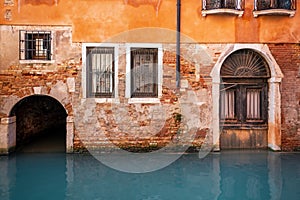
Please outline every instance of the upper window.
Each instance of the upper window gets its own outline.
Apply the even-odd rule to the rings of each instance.
[[[114,47],[87,47],[86,50],[86,74],[87,96],[90,97],[109,98],[114,97],[115,82],[114,80],[115,72],[114,51]]]
[[[52,53],[51,52],[51,40],[52,40],[51,36],[51,32],[43,31],[20,31],[20,60],[51,60]]]
[[[259,10],[274,9],[281,9],[294,10],[295,8],[295,0],[255,0],[255,10]]]
[[[234,0],[203,0],[203,6],[204,4],[203,8],[208,9],[206,10],[213,9],[227,8],[232,9],[240,9],[240,1]]]
[[[205,16],[208,14],[223,14],[221,13],[227,14],[225,13],[231,14],[235,14],[239,16],[240,18],[243,14],[243,1],[241,0],[202,0],[202,15]]]
[[[235,126],[265,125],[267,121],[267,107],[268,109],[267,92],[268,88],[267,81],[270,73],[266,62],[258,53],[248,49],[242,49],[244,50],[239,50],[230,55],[224,62],[221,69],[222,86],[220,89],[220,118],[226,125]]]
[[[157,97],[158,95],[158,48],[131,48],[130,57],[131,55],[131,69],[130,73],[131,79],[131,97]]]
[[[259,15],[285,15],[294,16],[296,8],[296,0],[255,0],[254,3],[254,16],[256,17]]]

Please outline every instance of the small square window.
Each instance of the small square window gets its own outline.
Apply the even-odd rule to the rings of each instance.
[[[20,60],[51,60],[52,53],[51,52],[51,40],[52,40],[51,36],[51,32],[39,31],[20,31]]]

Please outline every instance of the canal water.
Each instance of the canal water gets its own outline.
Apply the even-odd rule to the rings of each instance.
[[[72,154],[68,155],[61,153],[18,153],[14,155],[0,157],[0,200],[19,200],[23,199],[38,200],[59,200],[78,199],[129,200],[165,200],[214,199],[227,199],[232,200],[239,199],[279,199],[296,200],[300,199],[300,153],[279,153],[264,151],[223,151],[219,153],[212,153],[200,160],[197,153],[185,154],[172,164],[162,169],[153,172],[136,174],[117,171],[106,166],[89,154]]]

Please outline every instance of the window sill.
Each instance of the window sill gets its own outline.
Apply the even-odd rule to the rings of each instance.
[[[278,9],[277,9],[267,9],[269,10],[265,10],[253,11],[254,18],[255,17],[257,17],[261,15],[286,15],[290,17],[294,17],[294,16],[296,12],[295,10]]]
[[[119,98],[91,98],[87,97],[86,99],[92,99],[96,102],[95,103],[101,104],[108,103],[120,103],[120,102]]]
[[[238,17],[242,17],[244,12],[243,10],[227,9],[223,8],[225,9],[216,9],[206,10],[202,10],[202,16],[205,17],[206,17],[206,15],[224,14],[227,14],[238,15]]]
[[[36,64],[34,63],[43,64],[51,64],[55,63],[55,60],[19,60],[19,63],[22,64]]]
[[[128,99],[128,102],[129,104],[140,103],[157,104],[161,103],[160,102],[160,99],[158,98],[132,98]]]

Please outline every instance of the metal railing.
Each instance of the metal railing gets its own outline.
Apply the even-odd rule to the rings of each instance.
[[[254,0],[254,10],[260,10],[277,9],[294,10],[296,10],[296,0]]]
[[[51,50],[51,42],[52,38],[51,36],[51,32],[47,31],[25,31],[21,30],[19,33],[19,59],[22,60],[51,60],[51,55],[52,57]]]
[[[204,10],[221,9],[228,9],[243,10],[244,6],[244,0],[202,0],[202,9]]]

